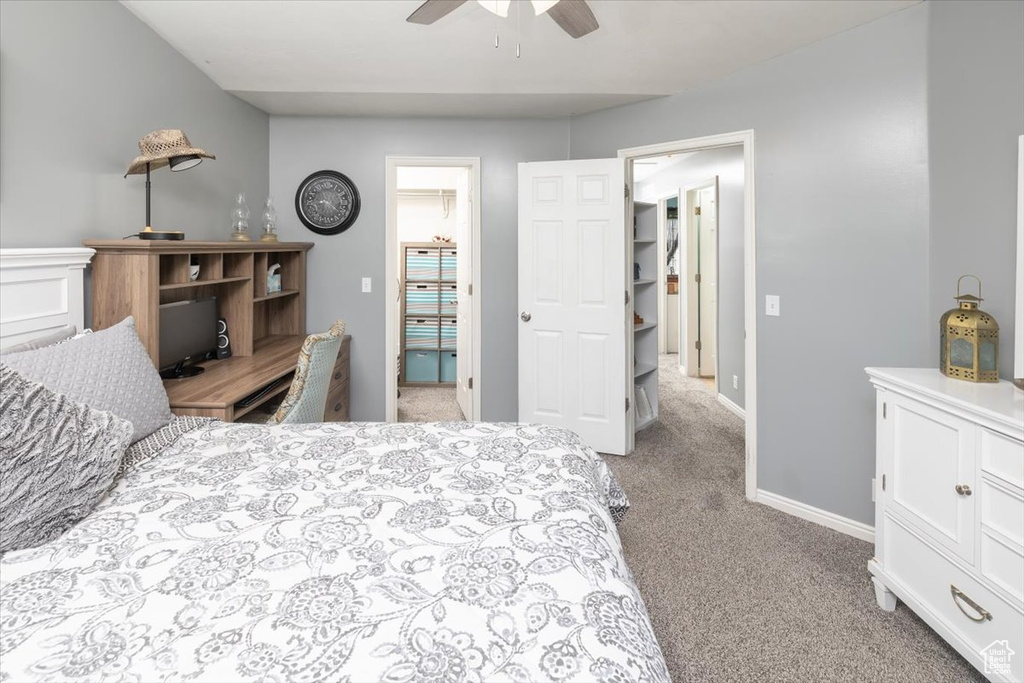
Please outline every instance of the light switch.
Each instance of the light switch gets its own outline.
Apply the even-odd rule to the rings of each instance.
[[[765,302],[765,314],[768,316],[780,316],[780,297],[777,295],[766,295]]]
[[[362,277],[362,293],[370,293],[372,290],[372,279],[369,277]]]

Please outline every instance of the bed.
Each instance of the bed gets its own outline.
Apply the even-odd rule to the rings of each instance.
[[[549,426],[498,423],[250,425],[177,417],[130,447],[121,459],[119,473],[97,507],[59,537],[36,547],[9,551],[0,558],[0,682],[88,680],[101,681],[666,681],[669,676],[641,597],[626,564],[615,525],[629,504],[604,461],[570,432]]]

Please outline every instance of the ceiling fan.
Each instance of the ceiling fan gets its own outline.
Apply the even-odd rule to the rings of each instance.
[[[587,35],[600,27],[586,0],[530,0],[536,15],[546,13],[568,34],[575,39]],[[427,0],[407,18],[407,22],[427,25],[432,24],[464,4],[468,0]],[[511,0],[476,0],[481,5],[498,16],[507,17]]]

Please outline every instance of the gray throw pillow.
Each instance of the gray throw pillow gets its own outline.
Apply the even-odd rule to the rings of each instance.
[[[132,434],[130,423],[109,413],[92,409],[26,379],[5,365],[0,365],[0,524],[0,552],[35,547],[54,539],[90,513],[102,499],[112,483]]]
[[[42,348],[48,346],[73,338],[77,332],[76,326],[70,325],[59,329],[28,341],[0,349],[0,355],[4,355]]]
[[[132,316],[117,325],[58,345],[4,356],[2,361],[30,380],[39,382],[49,389],[96,409],[110,412],[133,423],[133,442],[145,437],[172,420],[168,397],[158,373],[137,335]]]

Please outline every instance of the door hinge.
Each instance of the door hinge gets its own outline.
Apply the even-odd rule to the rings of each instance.
[[[474,285],[470,284],[468,286],[468,295],[472,296],[473,294],[473,286]]]
[[[701,284],[701,275],[702,274],[699,273],[695,274],[695,282],[699,284],[700,282]]]
[[[886,419],[887,415],[887,405],[884,401],[883,403],[883,419]]]
[[[700,340],[698,340],[695,342],[695,346],[698,351],[702,350],[702,345]]]
[[[630,408],[630,401],[629,397],[625,397],[625,412],[628,412]]]
[[[628,184],[624,184],[624,198],[628,199],[630,196],[630,189]]]
[[[694,209],[694,215],[699,216],[701,215],[701,208],[700,206],[696,206]]]
[[[473,379],[471,376],[468,380],[468,389],[472,390],[473,388]]]
[[[886,491],[886,476],[887,475],[883,474],[882,479],[882,491]]]
[[[628,290],[625,290],[624,295],[625,293],[625,303],[627,306],[630,302],[630,294]]]

